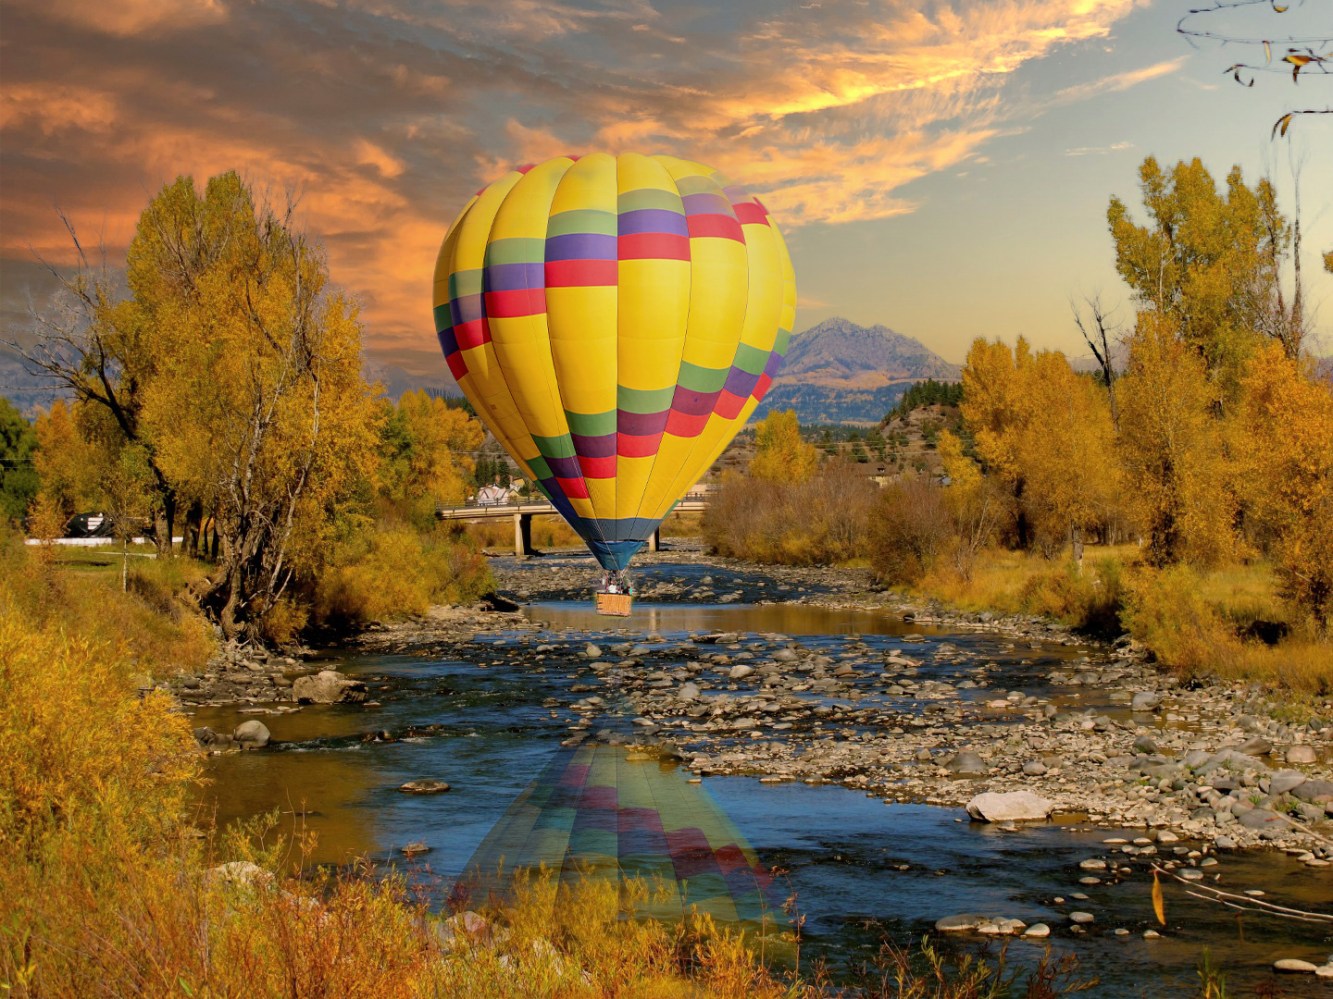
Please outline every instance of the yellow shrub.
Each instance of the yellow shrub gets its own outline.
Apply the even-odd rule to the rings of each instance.
[[[1145,568],[1130,578],[1122,617],[1133,636],[1146,645],[1162,663],[1189,673],[1213,672],[1226,667],[1235,661],[1240,644],[1214,607],[1201,596],[1199,575],[1188,566],[1180,565],[1159,572]]]

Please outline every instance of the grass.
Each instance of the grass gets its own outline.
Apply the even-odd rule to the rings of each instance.
[[[1082,569],[1076,572],[1068,560],[1049,560],[1027,553],[993,549],[981,551],[969,579],[961,576],[948,565],[939,563],[908,591],[965,610],[1041,614],[1109,638],[1124,631],[1144,644],[1162,664],[1186,676],[1203,675],[1255,683],[1288,697],[1325,696],[1333,692],[1333,641],[1315,634],[1278,596],[1273,565],[1259,561],[1201,570],[1178,567],[1159,572],[1142,565],[1136,545],[1112,547],[1087,546]],[[1271,645],[1256,634],[1281,638]]]

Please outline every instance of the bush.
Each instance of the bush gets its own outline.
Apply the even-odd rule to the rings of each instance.
[[[1161,571],[1144,568],[1131,579],[1127,589],[1122,619],[1132,635],[1147,646],[1161,663],[1191,674],[1216,671],[1234,661],[1239,650],[1239,642],[1217,611],[1202,595],[1199,575],[1188,566],[1180,565]]]
[[[893,483],[886,487],[875,506],[869,533],[871,566],[878,582],[889,585],[913,584],[919,581],[949,549],[956,539],[955,525],[941,487],[922,477],[912,477]]]
[[[1025,583],[1020,594],[1020,604],[1025,612],[1053,617],[1074,628],[1105,637],[1113,637],[1121,633],[1121,606],[1124,596],[1120,563],[1116,558],[1101,558],[1094,564],[1081,566],[1071,560],[1061,568],[1035,575]]]
[[[878,490],[874,483],[851,463],[829,462],[812,478],[803,482],[772,482],[732,473],[725,475],[703,518],[702,529],[707,542],[715,553],[761,562],[794,565],[833,564],[863,557],[866,533]]]
[[[493,588],[493,581],[483,556],[442,529],[424,535],[408,527],[382,526],[367,537],[347,546],[335,563],[320,578],[315,589],[313,621],[321,626],[344,629],[423,614],[431,604],[470,602]]]

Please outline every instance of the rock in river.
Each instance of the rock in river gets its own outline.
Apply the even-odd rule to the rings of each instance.
[[[435,794],[450,791],[450,785],[445,781],[434,779],[418,779],[400,785],[399,790],[405,793],[416,794]]]
[[[975,752],[960,752],[945,764],[945,768],[953,773],[965,775],[974,775],[988,773],[989,767]]]
[[[323,670],[313,676],[304,676],[295,680],[293,686],[293,697],[300,703],[330,704],[335,703],[361,703],[367,700],[368,694],[365,684],[360,681],[344,676],[333,670]]]
[[[978,795],[966,804],[966,810],[974,820],[992,822],[1015,821],[1044,821],[1054,809],[1055,805],[1052,801],[1028,791],[1016,791],[1004,793],[989,792]]]
[[[233,738],[243,749],[256,748],[262,748],[267,745],[270,740],[270,732],[264,724],[257,720],[252,719],[243,722],[236,726],[233,733]]]

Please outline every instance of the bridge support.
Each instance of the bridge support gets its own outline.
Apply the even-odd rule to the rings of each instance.
[[[648,539],[647,544],[647,551],[654,553],[659,551],[660,547],[660,529],[653,532]]]
[[[532,514],[524,513],[516,513],[514,517],[515,539],[515,554],[520,557],[534,555],[531,538]]]

